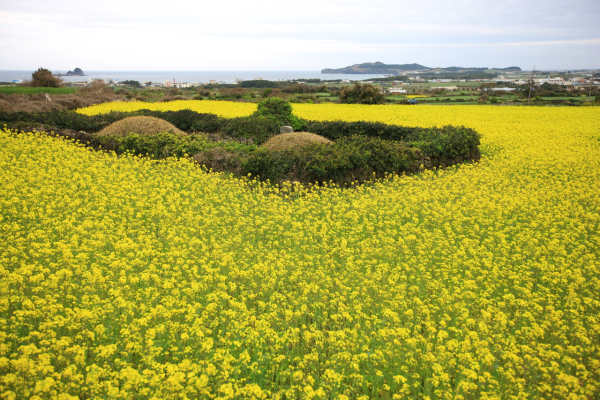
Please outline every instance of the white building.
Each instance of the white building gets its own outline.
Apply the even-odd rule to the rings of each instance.
[[[432,87],[429,89],[434,90],[438,90],[440,89],[448,91],[454,91],[458,90],[458,87],[456,86],[442,86],[440,87]]]
[[[407,90],[399,88],[392,88],[388,89],[388,92],[393,95],[402,95],[407,93]]]

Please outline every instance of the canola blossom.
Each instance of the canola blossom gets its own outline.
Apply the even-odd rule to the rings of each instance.
[[[599,399],[600,393],[600,109],[455,106],[368,106],[295,104],[294,112],[307,119],[369,120],[418,126],[465,125],[482,133],[482,162],[388,179],[354,189],[326,188],[309,192],[287,188],[280,190],[204,171],[186,160],[151,161],[143,158],[95,152],[70,142],[30,133],[0,133],[0,398],[221,399]],[[222,102],[224,115],[239,107]]]
[[[109,102],[78,109],[77,112],[86,115],[94,115],[108,113],[112,111],[127,112],[138,111],[144,109],[155,111],[178,111],[187,109],[201,113],[209,113],[228,118],[247,116],[256,110],[256,104],[225,101],[178,100],[169,102],[153,103],[133,101],[131,102]]]

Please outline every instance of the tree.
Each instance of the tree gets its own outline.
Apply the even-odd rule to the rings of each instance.
[[[379,87],[368,84],[363,84],[355,83],[354,86],[346,86],[341,88],[339,96],[340,103],[347,104],[385,104],[385,96]]]
[[[302,129],[304,126],[304,122],[292,113],[293,111],[292,107],[290,103],[280,98],[274,97],[260,101],[257,106],[257,110],[251,115],[256,118],[270,119],[277,123],[279,126],[290,125],[296,130]]]
[[[267,98],[272,92],[272,89],[270,88],[268,88],[263,91],[262,96],[263,98]]]
[[[43,68],[39,68],[36,72],[32,73],[32,80],[29,84],[33,87],[59,87],[62,85],[62,81],[57,77],[53,76],[51,71],[47,69]]]
[[[491,83],[484,83],[479,86],[480,89],[485,92],[489,92],[493,90],[498,87],[497,83],[493,82]]]
[[[135,80],[126,80],[119,83],[126,86],[141,87],[141,85],[139,81]]]

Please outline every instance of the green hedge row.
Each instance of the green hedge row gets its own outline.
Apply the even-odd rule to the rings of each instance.
[[[127,117],[142,115],[164,119],[183,131],[190,132],[220,133],[236,138],[251,138],[255,144],[262,144],[272,136],[278,134],[282,124],[290,123],[295,125],[295,129],[318,134],[334,141],[356,135],[360,135],[385,140],[404,142],[421,150],[426,155],[432,157],[454,157],[467,152],[471,148],[479,144],[480,134],[469,128],[448,126],[437,128],[406,127],[375,122],[313,121],[306,121],[293,116],[289,117],[257,111],[252,117],[222,118],[212,114],[199,113],[189,110],[159,112],[161,111],[140,110],[132,113],[115,112],[90,116],[83,115],[72,111],[54,111],[45,113],[9,112],[0,112],[0,125],[7,124],[10,128],[23,129],[31,127],[69,129],[88,132],[97,132],[114,122]]]
[[[55,135],[69,137],[83,142],[97,149],[114,151],[118,154],[128,153],[147,156],[156,159],[193,156],[198,163],[216,171],[233,173],[238,176],[245,176],[249,174],[262,180],[277,183],[285,181],[296,181],[304,183],[327,182],[331,181],[341,185],[347,185],[385,176],[386,173],[410,173],[418,171],[424,157],[419,150],[404,143],[359,135],[342,138],[329,145],[316,143],[302,148],[283,151],[273,151],[250,144],[235,142],[215,142],[208,140],[206,134],[194,134],[183,136],[167,132],[152,135],[102,136],[65,130],[55,132]]]
[[[295,181],[304,183],[327,182],[331,181],[341,185],[348,185],[354,182],[362,182],[376,177],[381,178],[387,173],[417,172],[419,165],[420,155],[417,149],[411,148],[402,143],[363,136],[344,137],[330,145],[314,144],[302,148],[283,151],[273,151],[261,148],[242,157],[240,161],[240,171],[242,175],[250,174],[272,182]]]
[[[111,150],[119,154],[128,153],[146,156],[156,159],[162,159],[170,157],[189,157],[202,152],[208,149],[216,148],[220,148],[225,151],[237,154],[244,154],[257,150],[256,145],[233,142],[220,143],[208,140],[205,134],[193,134],[186,136],[165,132],[151,135],[132,134],[124,136],[110,136],[90,135],[85,138],[89,145],[97,149]]]

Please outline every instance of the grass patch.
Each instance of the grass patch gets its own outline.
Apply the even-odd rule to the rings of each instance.
[[[72,94],[77,92],[77,88],[67,87],[54,88],[42,87],[29,87],[9,86],[0,87],[0,93],[8,95],[13,94],[33,94],[44,93],[53,95],[64,94]]]

